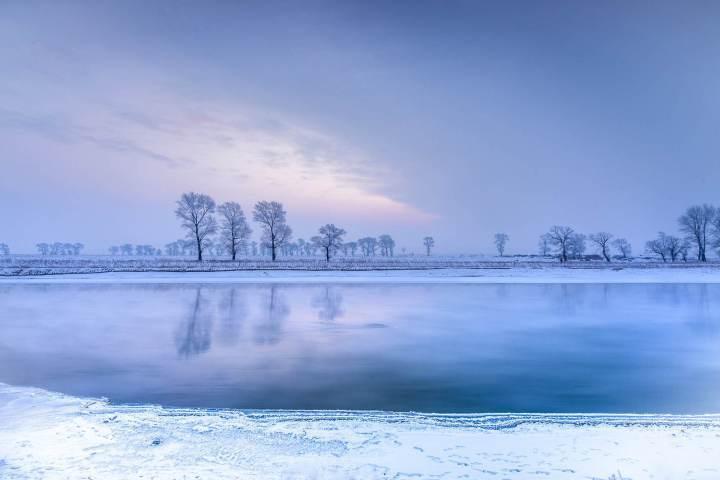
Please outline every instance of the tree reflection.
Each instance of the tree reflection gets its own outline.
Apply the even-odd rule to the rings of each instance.
[[[240,325],[246,316],[246,308],[244,300],[237,288],[229,288],[221,304],[222,320],[220,321],[219,330],[218,341],[225,345],[232,345],[236,344],[239,338]]]
[[[282,325],[289,314],[290,310],[283,295],[275,285],[272,285],[269,290],[269,295],[266,301],[267,302],[261,319],[255,327],[255,344],[275,344],[279,342],[282,336]]]
[[[312,306],[318,308],[318,318],[323,321],[333,321],[337,318],[341,317],[344,313],[342,309],[342,304],[343,298],[339,291],[329,286],[324,288],[324,293],[318,296],[313,299]]]
[[[211,338],[212,320],[208,310],[207,300],[203,296],[201,288],[197,288],[196,293],[195,300],[191,307],[190,313],[184,322],[182,322],[177,332],[175,340],[177,351],[179,355],[187,358],[207,352],[211,346]]]

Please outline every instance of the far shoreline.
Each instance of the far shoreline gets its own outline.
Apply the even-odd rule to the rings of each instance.
[[[224,284],[282,283],[287,284],[516,284],[679,284],[683,283],[720,284],[720,265],[715,264],[707,265],[668,266],[612,265],[603,267],[557,266],[521,266],[456,268],[442,267],[346,270],[281,269],[250,269],[191,271],[186,270],[174,271],[143,270],[135,271],[70,271],[63,269],[54,272],[9,274],[0,275],[0,285],[23,284],[175,284],[191,283]]]

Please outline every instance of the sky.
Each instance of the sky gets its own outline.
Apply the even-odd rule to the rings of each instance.
[[[535,253],[538,236],[554,224],[569,225],[583,233],[606,231],[631,240],[636,254],[657,231],[677,232],[677,218],[691,203],[720,203],[720,2],[460,1],[152,1],[0,1],[0,240],[17,253],[31,252],[40,241],[84,242],[88,253],[104,253],[111,244],[150,243],[159,247],[182,236],[173,205],[183,191],[209,193],[217,202],[238,201],[248,214],[259,199],[283,202],[296,237],[309,238],[325,223],[334,223],[348,230],[348,239],[390,233],[407,252],[422,252],[422,237],[434,235],[438,253],[492,253],[494,232],[509,234],[508,253]]]

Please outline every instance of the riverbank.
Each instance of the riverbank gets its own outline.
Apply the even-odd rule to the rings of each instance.
[[[596,268],[520,267],[508,268],[452,268],[373,270],[247,270],[196,272],[192,271],[170,272],[145,271],[135,272],[64,273],[33,275],[8,275],[0,278],[0,284],[15,283],[158,283],[306,283],[464,283],[471,284],[494,283],[605,283],[617,284],[624,283],[720,283],[720,270],[717,266],[697,267],[631,267]]]
[[[79,398],[41,390],[0,384],[0,477],[10,480],[85,478],[120,479],[136,477],[141,471],[144,478],[175,479],[180,471],[188,478],[207,479],[263,478],[268,479],[311,478],[317,479],[448,478],[574,479],[579,478],[612,479],[646,478],[671,479],[716,479],[720,474],[720,419],[715,415],[688,416],[646,415],[546,415],[539,414],[443,415],[381,412],[313,411],[251,411],[184,409],[114,405],[100,399]]]

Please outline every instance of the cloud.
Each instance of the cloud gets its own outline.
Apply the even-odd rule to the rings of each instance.
[[[175,158],[152,150],[139,145],[127,138],[109,137],[94,132],[98,130],[86,125],[74,125],[70,120],[50,115],[32,115],[10,110],[2,109],[0,113],[0,128],[17,129],[31,134],[40,136],[52,141],[66,143],[83,142],[91,144],[106,150],[142,156],[147,159],[160,162],[172,168],[192,164],[192,160],[184,158]]]
[[[119,138],[98,138],[91,135],[81,135],[81,139],[105,149],[111,150],[117,152],[135,154],[147,158],[161,162],[172,168],[177,168],[181,166],[187,166],[193,164],[194,160],[183,158],[175,158],[155,152],[146,148],[137,145],[130,140]]]

